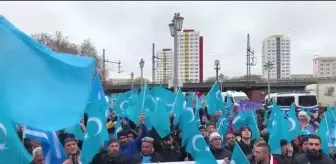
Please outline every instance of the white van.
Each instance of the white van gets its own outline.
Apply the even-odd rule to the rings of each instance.
[[[238,91],[226,91],[228,92],[223,92],[221,93],[224,103],[227,103],[227,97],[230,96],[231,98],[232,104],[233,102],[235,106],[239,106],[240,101],[243,100],[249,100],[248,96],[243,92],[242,91],[236,92]]]
[[[317,98],[316,94],[312,92],[289,92],[285,93],[273,93],[265,97],[266,107],[267,105],[268,110],[273,108],[272,102],[275,101],[279,107],[283,110],[289,110],[292,103],[294,103],[296,107],[299,110],[305,109],[303,110],[309,109],[313,111],[313,112],[318,111],[318,107]]]

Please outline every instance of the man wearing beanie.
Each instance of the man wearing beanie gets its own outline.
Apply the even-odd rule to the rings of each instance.
[[[159,153],[155,152],[153,145],[154,143],[154,139],[150,137],[144,137],[142,140],[141,144],[141,148],[140,152],[135,154],[132,159],[131,164],[148,163],[155,163],[162,162],[164,161],[162,157]]]
[[[226,161],[230,159],[232,154],[231,152],[223,148],[222,139],[218,132],[214,132],[210,134],[209,139],[210,147],[211,151],[213,154],[216,160],[226,160]]]
[[[77,144],[78,142],[74,134],[67,134],[63,142],[64,147],[68,157],[63,163],[64,164],[81,164],[80,157],[80,151]]]
[[[244,153],[246,157],[252,153],[254,141],[251,140],[252,132],[251,134],[251,130],[248,126],[244,126],[242,127],[241,127],[240,131],[241,139],[238,143],[238,144]]]
[[[102,154],[101,157],[101,161],[98,163],[96,164],[127,164],[127,158],[123,157],[120,152],[120,148],[119,141],[114,139],[111,139],[108,143],[108,149],[107,153]],[[96,163],[91,163],[94,164]]]

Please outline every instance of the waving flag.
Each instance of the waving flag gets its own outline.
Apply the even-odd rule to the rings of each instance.
[[[281,140],[286,138],[287,133],[285,133],[284,126],[285,122],[283,114],[280,110],[281,109],[277,107],[271,111],[274,112],[274,118],[271,123],[272,128],[271,129],[269,136],[268,144],[270,145],[272,155],[273,154],[281,154],[281,149],[280,142]]]
[[[152,96],[156,99],[158,97],[163,100],[165,101],[165,104],[169,107],[165,109],[169,110],[168,111],[169,113],[172,108],[174,104],[175,98],[175,93],[162,87],[162,85],[161,85],[151,88],[151,92]]]
[[[32,161],[32,157],[27,151],[23,145],[22,142],[18,136],[15,128],[12,123],[4,114],[0,112],[0,163],[18,163],[16,164],[23,163],[29,163]]]
[[[168,107],[165,102],[164,99],[158,98],[156,101],[156,106],[153,112],[150,112],[150,119],[151,123],[160,136],[162,138],[166,136],[171,133],[170,127],[170,123],[169,125],[170,120],[169,115],[170,114],[167,109]]]
[[[24,127],[24,138],[27,138],[35,140],[40,142],[42,148],[45,161],[45,163],[50,164],[57,164],[61,163],[66,159],[66,155],[64,151],[64,149],[56,133],[54,132],[47,132],[28,127]]]
[[[296,115],[295,108],[294,104],[292,104],[288,114],[287,121],[287,125],[286,123],[284,129],[287,129],[288,131],[286,137],[287,135],[287,141],[290,141],[294,139],[298,136],[299,136],[301,132],[299,120],[298,120]]]
[[[174,125],[177,125],[179,122],[180,114],[184,111],[182,110],[186,109],[186,102],[183,94],[181,90],[182,89],[179,89],[175,97],[174,104],[172,108],[170,113],[173,113],[174,115]]]
[[[83,147],[81,155],[81,160],[85,163],[89,163],[92,159],[101,146],[103,145],[106,140],[108,140],[108,135],[106,127],[106,123],[107,119],[105,114],[108,107],[108,105],[105,99],[105,96],[99,76],[97,75],[92,86],[92,90],[91,95],[90,102],[87,107],[86,111],[88,114],[87,128],[86,129],[87,131],[84,137]]]
[[[80,124],[76,124],[64,130],[68,133],[70,133],[75,135],[77,139],[82,140],[84,140],[84,133],[81,128]]]
[[[126,112],[127,108],[137,102],[136,99],[138,95],[138,89],[134,89],[127,92],[125,92],[119,95],[114,104],[113,108],[120,117],[124,117]]]
[[[206,99],[208,110],[209,114],[211,115],[215,115],[215,113],[219,110],[223,110],[224,108],[224,104],[220,89],[218,84],[217,81],[213,84],[213,85]]]
[[[327,155],[329,155],[329,145],[332,144],[330,139],[331,131],[329,131],[329,127],[327,118],[331,116],[326,116],[329,114],[327,113],[326,113],[321,120],[320,123],[318,130],[316,134],[321,138],[321,148],[323,153]]]
[[[94,75],[96,62],[94,58],[57,53],[41,45],[18,29],[2,16],[0,16],[0,79],[1,83],[0,88],[0,110],[14,122],[20,123],[40,129],[51,131],[58,130],[78,123],[82,117],[90,95],[91,85]],[[49,121],[51,120],[60,120],[58,121]]]
[[[236,141],[235,145],[231,158],[230,164],[250,164],[249,160],[248,160],[240,147]]]

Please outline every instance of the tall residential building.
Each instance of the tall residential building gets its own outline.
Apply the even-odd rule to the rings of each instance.
[[[199,31],[195,31],[192,29],[187,29],[189,30],[184,30],[180,32],[178,32],[177,41],[178,64],[178,79],[180,84],[183,83],[196,83],[203,82],[203,37],[201,36]]]
[[[156,51],[156,54],[158,58],[156,62],[156,67],[155,82],[157,83],[168,84],[168,80],[171,79],[172,79],[173,73],[173,53],[172,49],[163,49],[159,51]]]
[[[313,60],[313,71],[314,77],[336,77],[336,57],[318,57],[314,59]]]
[[[266,79],[268,78],[268,74],[267,69],[263,66],[266,64],[270,61],[273,65],[272,69],[270,69],[270,79],[283,79],[290,78],[291,76],[291,41],[282,35],[274,35],[264,39],[262,46],[262,78]]]

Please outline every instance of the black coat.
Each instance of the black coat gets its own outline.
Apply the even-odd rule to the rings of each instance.
[[[307,163],[312,164],[336,164],[336,162],[329,157],[321,153],[320,155],[316,157],[312,157],[310,156],[306,153],[302,153],[302,154],[295,156],[295,157],[292,164],[303,164]]]

